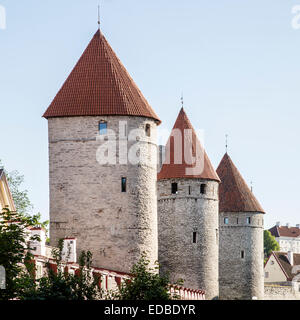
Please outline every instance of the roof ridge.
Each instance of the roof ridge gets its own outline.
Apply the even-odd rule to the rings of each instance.
[[[220,212],[258,212],[265,213],[261,206],[239,171],[231,159],[227,152],[226,152],[221,161],[217,169],[217,173],[221,179],[221,183],[219,189],[219,208]]]
[[[166,160],[171,161],[168,163],[164,162],[160,171],[158,174],[158,180],[176,178],[194,178],[201,179],[214,180],[220,182],[220,180],[211,163],[203,146],[198,138],[195,130],[187,115],[182,107],[178,115],[169,138],[166,147]],[[186,137],[184,133],[188,129],[192,130],[191,141],[192,156],[194,157],[196,151],[197,158],[201,155],[197,154],[198,145],[202,149],[204,167],[201,173],[197,173],[187,174],[187,169],[195,169],[195,163],[189,165],[186,161],[185,154],[184,155]],[[174,158],[175,152],[174,141],[173,130],[177,129],[181,131],[181,146],[182,148],[180,156],[181,156],[181,163],[176,163]]]
[[[98,30],[84,51],[47,110],[43,115],[45,118],[58,117],[85,116],[116,115],[125,115],[145,117],[153,119],[159,124],[160,120],[118,57],[107,41],[103,34]]]

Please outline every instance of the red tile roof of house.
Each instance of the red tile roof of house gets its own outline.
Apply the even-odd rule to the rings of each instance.
[[[300,254],[294,253],[293,254],[293,260],[294,264],[292,266],[290,263],[288,258],[288,254],[285,252],[272,252],[276,259],[287,276],[287,281],[292,281],[292,279],[297,275],[292,273],[293,266],[300,265]]]
[[[161,121],[146,100],[114,52],[101,32],[98,30],[64,84],[43,116],[44,118],[59,117],[84,116],[115,115],[127,115],[147,117],[156,120],[159,124]]]
[[[264,211],[252,192],[247,185],[245,181],[232,161],[228,154],[226,153],[220,163],[217,169],[217,173],[221,179],[221,183],[219,187],[219,212],[259,212],[264,213]]]
[[[296,227],[279,226],[275,226],[270,229],[269,230],[273,236],[278,237],[291,237],[293,238],[300,237],[300,228]]]
[[[220,180],[213,167],[206,153],[197,137],[194,129],[185,112],[183,108],[180,111],[180,112],[174,125],[173,129],[179,129],[181,133],[182,149],[181,164],[175,163],[174,158],[175,150],[177,150],[174,146],[174,138],[171,134],[166,147],[166,160],[157,176],[159,180],[165,179],[178,178],[197,178],[201,179],[214,180],[219,182]],[[204,164],[201,168],[200,172],[196,172],[192,174],[186,172],[187,169],[195,168],[195,163],[187,161],[185,161],[184,149],[188,147],[194,157],[196,154],[196,148],[198,145],[198,150],[202,150],[198,156],[199,162]],[[187,146],[184,132],[186,128],[191,130],[192,143]],[[170,159],[169,163],[166,162],[168,158]]]

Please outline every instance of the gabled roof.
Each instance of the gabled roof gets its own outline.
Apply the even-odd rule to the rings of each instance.
[[[278,237],[289,237],[296,238],[300,236],[300,229],[297,227],[278,226],[277,226],[275,226],[270,229],[269,230],[273,236]]]
[[[101,32],[98,30],[62,87],[43,116],[44,118],[59,117],[84,116],[115,115],[127,115],[147,117],[154,119],[159,123],[161,122],[136,85],[114,52]]]
[[[8,181],[7,181],[4,169],[0,169],[0,212],[1,212],[3,208],[7,208],[11,211],[15,211],[16,210],[12,195],[9,188]]]
[[[221,183],[219,187],[219,212],[259,212],[264,213],[264,211],[257,200],[254,195],[249,188],[243,178],[227,153],[226,153],[220,163],[217,169],[217,173],[221,180]]]
[[[292,266],[290,263],[286,252],[273,252],[273,254],[288,278],[287,280],[290,281],[295,277],[295,274],[292,273],[293,266],[295,266],[300,265],[300,254],[294,253],[293,254],[293,260],[294,264]]]
[[[196,178],[201,179],[214,180],[219,182],[220,180],[213,167],[206,153],[197,137],[194,129],[185,112],[183,108],[180,111],[180,112],[174,125],[173,130],[177,129],[181,132],[181,136],[182,148],[176,148],[174,145],[174,138],[171,133],[171,135],[167,143],[166,150],[166,159],[158,175],[159,180],[165,179],[180,178]],[[185,161],[190,158],[187,155],[190,153],[186,152],[186,157],[184,151],[186,147],[195,158],[197,147],[200,151],[198,157],[198,162],[202,164],[200,170],[195,170],[192,174],[186,170],[195,169],[195,164],[191,161]],[[192,140],[189,144],[185,138],[185,130],[190,128]],[[174,160],[174,156],[178,149],[182,154],[180,158],[181,160],[179,164]],[[177,143],[177,147],[179,147],[179,143]]]

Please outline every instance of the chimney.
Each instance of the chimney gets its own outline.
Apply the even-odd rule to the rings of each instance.
[[[291,266],[295,265],[294,264],[293,257],[293,252],[292,251],[288,251],[288,259],[289,261]]]
[[[286,226],[288,229],[290,227],[290,223],[287,223]]]
[[[281,226],[281,224],[278,220],[278,222],[276,222],[276,226],[279,227]]]
[[[76,238],[66,238],[63,240],[62,259],[63,261],[67,262],[76,263],[77,259],[76,250]]]
[[[36,255],[45,256],[46,256],[46,232],[44,228],[40,227],[34,227],[30,229],[31,233],[31,237],[37,236],[40,240],[41,241],[35,240],[30,241],[30,246],[32,254]]]
[[[296,224],[296,228],[300,229],[300,224]]]

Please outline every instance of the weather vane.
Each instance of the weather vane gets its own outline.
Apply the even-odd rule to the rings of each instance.
[[[100,31],[100,3],[98,6],[98,27]]]
[[[226,154],[228,150],[228,134],[225,135],[226,139],[226,146],[225,144],[226,150]]]
[[[182,91],[181,98],[181,103],[183,109],[184,104],[183,93]]]

